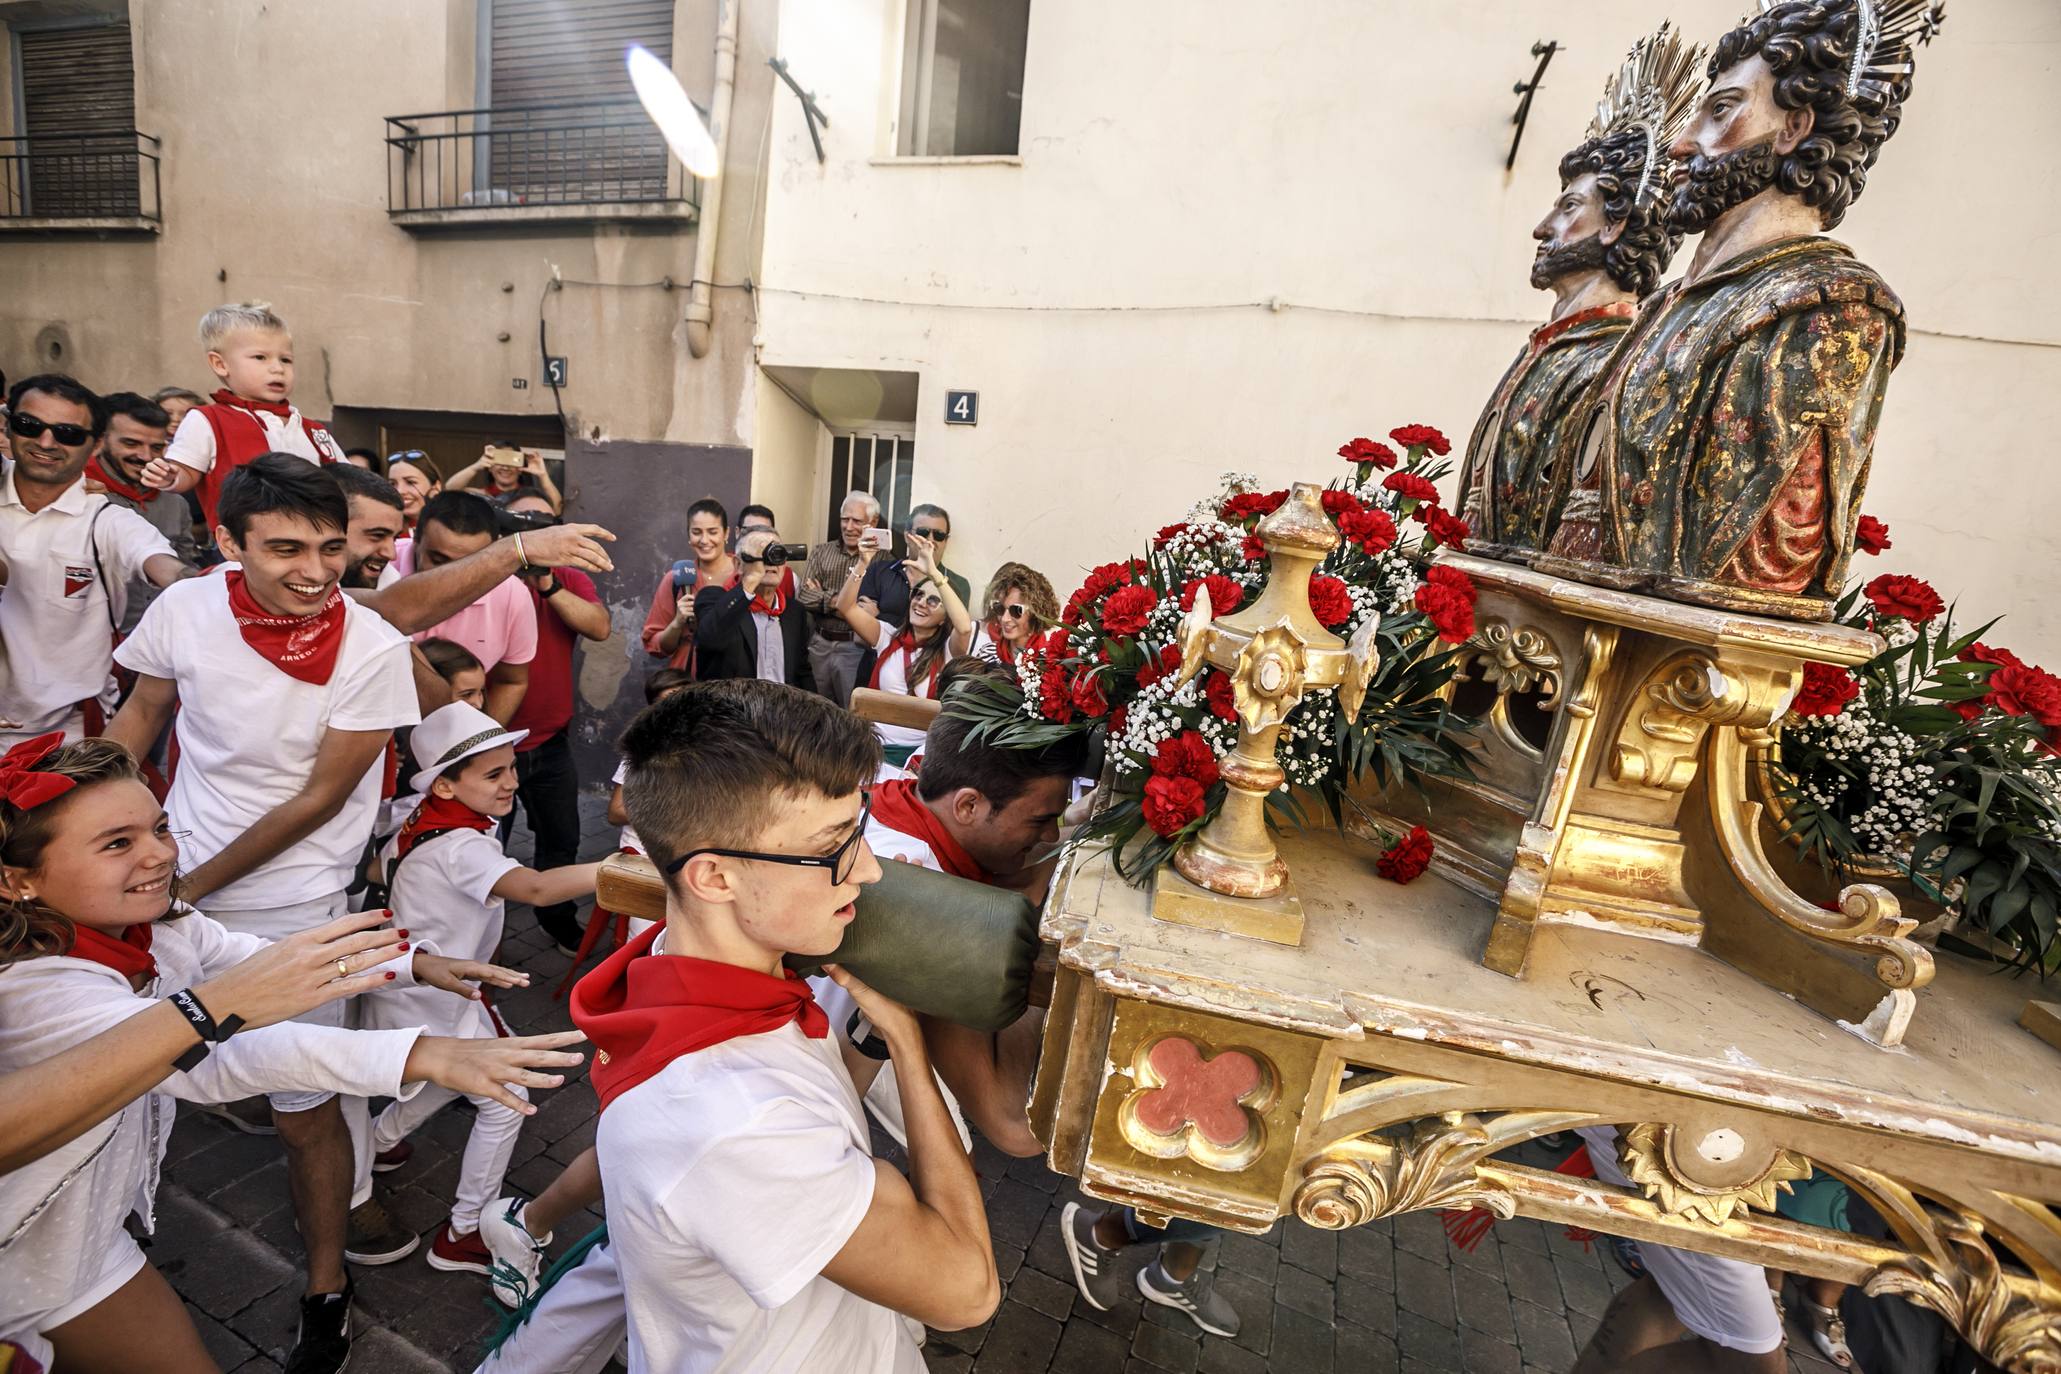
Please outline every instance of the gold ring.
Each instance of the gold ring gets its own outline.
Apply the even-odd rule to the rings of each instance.
[[[349,971],[346,957],[339,957],[336,962],[337,969],[339,978],[345,978],[349,976]]]

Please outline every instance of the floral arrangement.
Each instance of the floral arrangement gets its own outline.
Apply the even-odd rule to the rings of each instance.
[[[1218,765],[1239,737],[1231,680],[1215,667],[1180,682],[1179,623],[1199,596],[1221,617],[1251,603],[1268,581],[1268,553],[1255,527],[1287,499],[1287,491],[1262,491],[1251,474],[1231,473],[1180,521],[1160,529],[1144,555],[1094,568],[1066,604],[1061,624],[1033,641],[1019,658],[1017,684],[975,679],[955,689],[945,708],[975,722],[974,734],[1010,747],[1041,748],[1072,732],[1102,731],[1114,796],[1075,842],[1111,842],[1122,874],[1140,883],[1220,810],[1226,791]],[[1350,473],[1326,485],[1321,502],[1343,538],[1310,578],[1309,601],[1316,620],[1346,639],[1374,620],[1380,663],[1356,718],[1344,720],[1335,692],[1312,692],[1288,715],[1275,755],[1288,781],[1270,797],[1270,808],[1297,823],[1305,819],[1294,789],[1316,793],[1342,822],[1348,786],[1366,773],[1382,786],[1427,775],[1469,771],[1464,736],[1473,723],[1451,712],[1443,693],[1457,666],[1455,648],[1473,635],[1475,591],[1467,576],[1450,567],[1423,565],[1436,547],[1465,547],[1467,524],[1441,507],[1435,482],[1449,471],[1446,436],[1430,426],[1407,425],[1390,432],[1391,443],[1357,437],[1338,449]],[[1392,842],[1377,867],[1384,876],[1406,883],[1429,866],[1432,840],[1419,828]]]
[[[1855,670],[1812,663],[1779,733],[1774,779],[1783,831],[1843,884],[1869,872],[1893,871],[1968,926],[2003,942],[2013,963],[2049,972],[2061,966],[2056,924],[2061,898],[2061,678],[1981,640],[1995,623],[1956,633],[1952,613],[1934,587],[1915,577],[1885,573],[1838,602],[1836,619],[1880,633],[1888,647]],[[1860,521],[1860,548],[1872,554],[1890,548],[1887,526],[1866,515]]]

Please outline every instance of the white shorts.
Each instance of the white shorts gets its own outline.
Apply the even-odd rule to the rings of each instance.
[[[271,940],[279,940],[326,923],[346,913],[346,894],[340,892],[321,898],[272,909],[246,910],[202,909],[229,930]],[[304,1024],[338,1027],[354,1024],[350,999],[337,999],[314,1008],[292,1019]],[[275,1112],[292,1113],[315,1110],[336,1095],[331,1091],[270,1093],[267,1098]]]
[[[1643,1241],[1638,1243],[1640,1257],[1680,1321],[1692,1333],[1725,1348],[1749,1354],[1765,1354],[1782,1347],[1785,1333],[1761,1266]],[[1634,1187],[1617,1163],[1617,1130],[1611,1127],[1589,1127],[1577,1131],[1587,1144],[1599,1180],[1620,1187]]]
[[[63,1306],[55,1309],[38,1319],[39,1330],[46,1333],[84,1314],[117,1291],[135,1276],[148,1262],[137,1242],[125,1231],[117,1233],[107,1246],[92,1275]]]

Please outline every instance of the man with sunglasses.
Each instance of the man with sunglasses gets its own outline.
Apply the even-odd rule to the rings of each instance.
[[[859,601],[880,619],[892,625],[908,625],[911,589],[927,576],[916,562],[907,558],[891,561],[877,556],[865,571],[859,589]],[[907,534],[929,541],[936,553],[938,569],[964,606],[971,605],[969,580],[944,565],[944,555],[951,536],[951,520],[944,508],[926,503],[912,508]],[[876,655],[868,649],[858,666],[856,681],[869,681]]]
[[[134,511],[112,503],[106,494],[86,492],[83,477],[107,430],[107,411],[101,398],[68,375],[44,374],[19,381],[8,396],[8,424],[15,462],[0,487],[0,554],[11,567],[11,579],[0,609],[0,748],[58,729],[72,739],[99,734],[115,701],[112,650],[134,579],[160,589],[192,574],[162,533]]]
[[[701,680],[752,678],[814,690],[808,651],[808,617],[797,599],[782,591],[783,554],[778,551],[776,533],[758,530],[742,536],[737,545],[738,576],[733,585],[704,587],[695,597],[696,673]]]

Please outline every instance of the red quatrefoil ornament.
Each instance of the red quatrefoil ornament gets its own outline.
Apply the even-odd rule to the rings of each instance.
[[[1137,1121],[1156,1135],[1174,1136],[1191,1124],[1204,1139],[1223,1150],[1235,1147],[1247,1137],[1250,1114],[1240,1100],[1262,1085],[1262,1070],[1249,1053],[1229,1049],[1205,1061],[1193,1041],[1171,1036],[1156,1043],[1147,1054],[1147,1064],[1162,1084],[1138,1097],[1134,1108]]]

